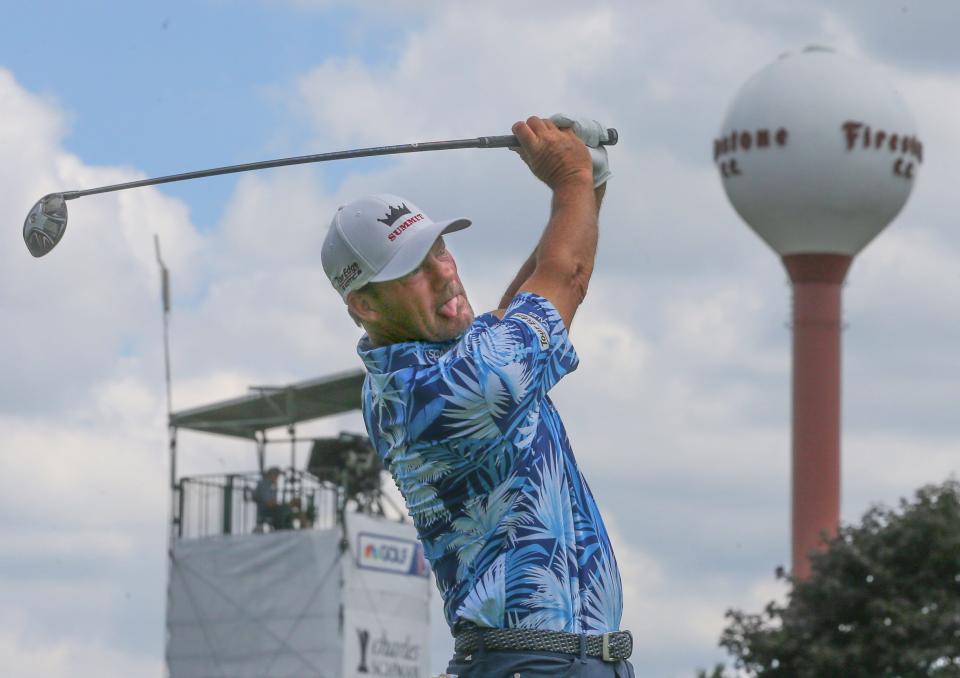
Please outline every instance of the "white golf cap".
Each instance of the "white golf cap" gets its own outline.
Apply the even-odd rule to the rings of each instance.
[[[438,237],[443,234],[463,229],[472,223],[466,219],[434,222],[409,200],[389,194],[378,194],[361,198],[339,208],[333,218],[323,244],[321,254],[322,266],[333,286],[345,300],[348,293],[370,282],[379,282],[399,278],[414,270],[423,260]]]

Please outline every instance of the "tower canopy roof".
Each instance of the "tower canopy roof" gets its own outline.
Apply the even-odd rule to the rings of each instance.
[[[284,427],[311,420],[355,410],[361,408],[361,388],[366,373],[362,370],[354,370],[278,387],[268,386],[250,387],[255,393],[173,413],[170,417],[170,426],[242,438],[255,439],[255,434],[276,427]]]

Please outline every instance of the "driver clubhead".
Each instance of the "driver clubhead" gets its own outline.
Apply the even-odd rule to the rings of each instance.
[[[23,237],[29,251],[35,257],[41,257],[47,254],[59,243],[65,231],[68,217],[66,202],[61,193],[53,193],[45,196],[38,201],[31,210],[24,222]]]

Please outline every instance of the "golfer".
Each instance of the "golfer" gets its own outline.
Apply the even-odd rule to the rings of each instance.
[[[595,121],[557,115],[549,119],[532,117],[513,126],[524,162],[552,191],[551,214],[537,246],[507,288],[498,309],[475,317],[444,236],[471,225],[467,219],[434,222],[409,200],[388,194],[364,197],[337,210],[322,248],[322,265],[355,322],[365,330],[357,349],[368,371],[363,390],[363,413],[369,436],[403,494],[443,598],[445,616],[455,638],[455,654],[446,671],[457,677],[542,676],[629,677],[630,633],[619,631],[623,594],[618,568],[598,507],[578,467],[560,417],[547,394],[579,361],[567,333],[587,292],[597,248],[599,205],[610,173],[604,148],[605,128]]]

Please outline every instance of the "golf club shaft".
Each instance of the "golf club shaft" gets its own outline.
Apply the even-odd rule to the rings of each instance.
[[[497,148],[518,147],[519,143],[515,135],[504,135],[445,141],[427,142],[367,148],[293,157],[241,164],[177,174],[82,190],[62,192],[62,197],[65,201],[85,196],[127,189],[241,172],[285,166],[354,158],[388,155],[427,151],[473,148]],[[614,128],[607,129],[609,141],[600,143],[606,145],[615,145],[619,136]]]

